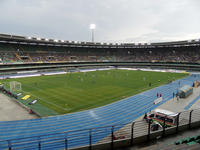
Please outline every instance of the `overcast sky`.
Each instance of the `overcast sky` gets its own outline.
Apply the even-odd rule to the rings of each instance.
[[[88,26],[92,23],[96,23],[95,36],[95,42],[145,42],[172,41],[178,40],[200,39],[200,0],[0,0],[0,33],[14,34],[28,36],[50,38],[63,40],[86,41],[91,41],[91,32]]]

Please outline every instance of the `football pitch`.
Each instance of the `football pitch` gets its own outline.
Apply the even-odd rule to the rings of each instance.
[[[2,81],[8,86],[10,81],[17,81],[21,83],[23,93],[28,94],[37,99],[39,104],[48,108],[60,114],[75,112],[89,109],[94,108],[108,104],[142,92],[159,86],[178,79],[188,76],[188,74],[184,73],[153,72],[147,71],[140,71],[122,70],[115,69],[111,70],[97,71],[88,72],[66,73],[68,74],[33,77],[20,78],[16,79],[6,79]]]

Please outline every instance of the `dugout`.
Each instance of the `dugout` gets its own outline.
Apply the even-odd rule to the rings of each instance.
[[[191,86],[187,85],[184,86],[180,88],[179,88],[178,92],[178,96],[181,98],[186,98],[193,93],[193,88]]]

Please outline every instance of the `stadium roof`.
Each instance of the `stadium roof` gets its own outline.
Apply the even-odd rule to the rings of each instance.
[[[200,40],[190,40],[169,42],[151,43],[108,43],[92,42],[88,42],[72,41],[62,40],[52,39],[48,39],[36,37],[30,37],[14,35],[4,34],[0,34],[0,42],[3,43],[19,44],[34,45],[56,46],[69,47],[78,47],[97,48],[148,48],[175,47],[181,47],[196,46],[200,46]]]

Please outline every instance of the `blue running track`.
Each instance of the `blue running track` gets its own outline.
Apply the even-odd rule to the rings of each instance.
[[[189,103],[184,109],[187,110],[189,110],[192,105],[200,99],[200,96],[197,96],[194,100]]]

